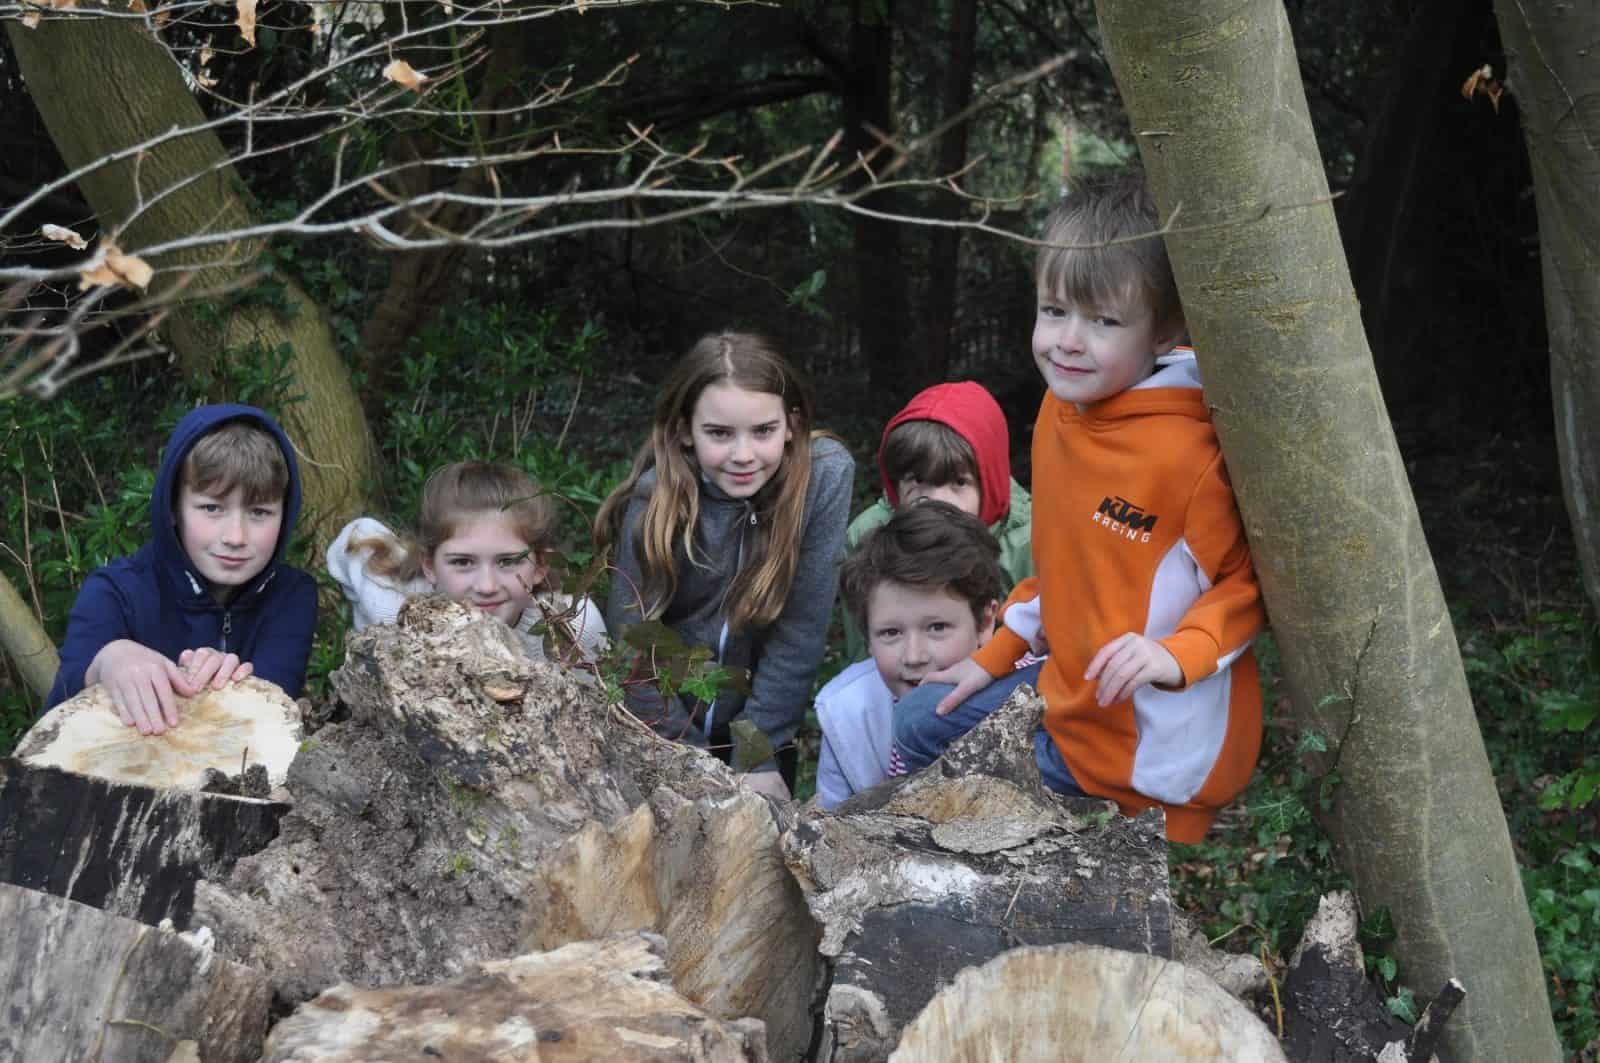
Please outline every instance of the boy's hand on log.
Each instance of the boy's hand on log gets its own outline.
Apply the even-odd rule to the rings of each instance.
[[[215,689],[220,690],[230,682],[248,677],[253,671],[253,664],[242,661],[234,653],[226,653],[210,647],[183,650],[178,660],[179,668],[188,675],[196,691],[203,689],[208,683]]]
[[[740,773],[737,777],[741,785],[758,793],[783,801],[792,800],[791,794],[780,773],[776,770]]]
[[[973,659],[968,657],[947,668],[927,674],[922,678],[921,683],[937,683],[952,684],[955,688],[941,700],[935,708],[935,713],[940,716],[948,715],[963,702],[993,682],[993,677]]]
[[[86,683],[100,683],[104,685],[120,718],[125,725],[136,727],[142,735],[158,735],[178,726],[177,696],[188,697],[198,692],[204,684],[195,684],[178,665],[158,652],[131,640],[114,640],[97,653],[85,675]]]
[[[1098,651],[1087,668],[1084,678],[1091,681],[1099,679],[1096,698],[1099,707],[1107,707],[1132,697],[1136,690],[1147,684],[1165,687],[1181,687],[1184,678],[1181,668],[1172,654],[1157,642],[1130,631],[1109,642]]]

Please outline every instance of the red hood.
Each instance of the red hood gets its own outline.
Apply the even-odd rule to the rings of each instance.
[[[932,386],[919,393],[886,424],[880,444],[878,464],[884,491],[892,506],[898,506],[899,501],[895,485],[890,482],[883,465],[883,445],[892,430],[906,421],[927,420],[944,424],[962,436],[972,448],[977,459],[980,491],[980,521],[992,526],[1007,513],[1010,502],[1009,432],[1005,416],[993,396],[981,385],[971,380]]]

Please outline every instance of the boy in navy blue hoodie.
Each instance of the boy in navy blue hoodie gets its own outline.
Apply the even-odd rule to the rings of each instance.
[[[279,685],[292,698],[300,694],[315,625],[317,592],[309,574],[281,562],[301,503],[301,486],[292,445],[281,428],[259,408],[232,404],[202,406],[185,415],[169,439],[157,474],[151,507],[152,538],[138,552],[97,569],[85,582],[71,610],[58,673],[45,705],[47,709],[97,682],[105,685],[123,722],[147,734],[160,734],[178,723],[176,699],[253,674]]]

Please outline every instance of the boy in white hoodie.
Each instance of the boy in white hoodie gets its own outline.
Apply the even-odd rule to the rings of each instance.
[[[841,591],[847,609],[866,634],[870,656],[839,673],[819,692],[815,704],[823,736],[817,776],[817,801],[821,808],[832,809],[847,797],[878,784],[891,774],[894,703],[928,674],[967,658],[993,634],[995,613],[1008,581],[999,561],[999,543],[979,519],[944,501],[928,501],[896,511],[886,524],[869,533],[842,566]]]

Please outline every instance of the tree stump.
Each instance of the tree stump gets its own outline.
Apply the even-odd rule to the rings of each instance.
[[[717,1021],[679,995],[668,985],[663,941],[649,934],[633,934],[571,945],[549,952],[475,964],[462,976],[437,985],[365,989],[343,984],[324,992],[275,1026],[261,1063],[388,1063],[400,1059],[438,1059],[461,1063],[495,1063],[510,1059],[557,1063],[603,1060],[613,1063],[760,1063],[765,1060],[765,1032],[759,1020]]]
[[[15,759],[0,760],[0,880],[73,900],[154,925],[168,918],[180,929],[188,928],[197,884],[203,877],[226,873],[239,857],[259,851],[271,841],[287,808],[282,802],[197,792],[200,785],[247,765],[264,776],[264,789],[282,783],[300,742],[299,708],[274,685],[252,678],[179,701],[180,727],[159,736],[144,736],[119,721],[102,686],[93,686],[49,712],[20,740]]]
[[[778,848],[778,827],[768,801],[748,791],[690,802],[665,787],[613,828],[591,823],[544,859],[530,891],[522,946],[545,949],[632,928],[664,935],[667,965],[677,991],[718,1018],[757,1017],[766,1024],[770,1058],[785,1063],[802,1059],[811,1044],[813,1000],[822,970],[817,928]]]
[[[0,1059],[23,1061],[96,1060],[119,1063],[161,1063],[188,1058],[213,1063],[254,1063],[266,1032],[271,994],[265,977],[213,955],[208,933],[190,935],[158,929],[38,892],[0,883],[0,922],[7,939],[0,961]]]
[[[1062,945],[1013,950],[980,967],[964,970],[906,1027],[891,1063],[1099,1063],[1106,1060],[1159,1063],[1183,1060],[1225,1060],[1231,1063],[1282,1063],[1285,1057],[1274,1036],[1247,1008],[1208,977],[1173,960],[1095,946]]]
[[[957,973],[1019,946],[1074,942],[1098,944],[1164,957],[1170,955],[1170,900],[1162,817],[1158,810],[1129,821],[1104,802],[1064,802],[1043,790],[1033,758],[1032,735],[1042,711],[1042,699],[1026,687],[928,768],[853,797],[831,813],[808,809],[782,838],[785,854],[822,929],[821,952],[832,964],[819,1060],[841,1062],[887,1059],[905,1026]]]
[[[1389,1013],[1372,981],[1368,978],[1358,937],[1359,920],[1354,895],[1343,891],[1321,897],[1318,909],[1291,958],[1282,993],[1286,1055],[1294,1063],[1428,1063],[1429,1058],[1449,1063],[1451,1058],[1443,1049],[1429,1045],[1415,1055],[1411,1041],[1414,1030]]]
[[[95,685],[48,711],[21,739],[13,756],[34,767],[58,767],[80,775],[165,788],[200,789],[208,771],[242,775],[251,764],[265,765],[270,786],[281,786],[302,739],[299,707],[274,684],[251,676],[218,690],[208,688],[194,697],[177,699],[180,725],[159,735],[144,735],[121,722],[103,686]]]
[[[617,823],[662,785],[689,799],[736,791],[731,773],[711,756],[658,738],[562,669],[528,660],[509,627],[437,596],[408,602],[395,625],[378,625],[352,637],[333,684],[349,714],[308,738],[286,781],[294,805],[272,846],[236,864],[232,873],[199,886],[195,918],[214,928],[225,954],[264,969],[287,1002],[302,1001],[341,981],[361,985],[424,984],[459,975],[470,964],[517,954],[528,893],[542,854],[590,823]]]

